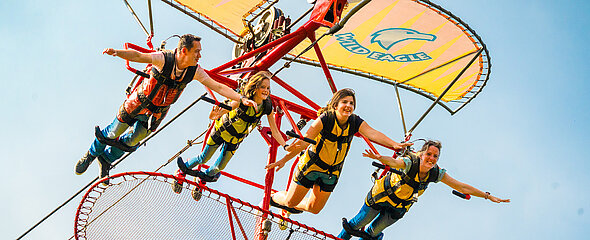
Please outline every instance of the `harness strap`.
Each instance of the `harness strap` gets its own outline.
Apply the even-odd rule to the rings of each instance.
[[[375,205],[376,201],[377,201],[385,197],[389,197],[395,204],[405,207],[414,203],[415,201],[412,199],[409,200],[405,199],[401,199],[395,195],[395,191],[402,185],[404,184],[403,179],[399,181],[393,186],[391,186],[391,173],[388,173],[384,179],[384,189],[386,190],[378,194],[373,197],[371,193],[373,192],[371,191],[369,192],[366,199],[369,206]]]
[[[249,115],[246,113],[249,107],[240,103],[239,108],[235,111],[237,111],[233,119],[232,117],[232,122],[236,120],[238,118],[249,124],[257,123],[259,119],[256,115],[256,112],[254,116]]]
[[[110,139],[105,137],[98,126],[95,126],[95,136],[100,143],[115,147],[123,151],[128,152],[134,152],[139,146],[140,145],[134,146],[129,146],[119,140],[118,138],[114,139]]]
[[[131,126],[132,125],[138,120],[134,118],[125,110],[124,105],[120,105],[122,106],[119,109],[119,116],[121,121]]]
[[[348,122],[347,122],[349,130],[348,131],[348,135],[338,136],[332,133],[334,127],[334,123],[336,120],[336,115],[332,112],[326,112],[325,118],[321,118],[323,126],[323,128],[320,132],[321,136],[315,148],[316,153],[310,150],[306,150],[310,159],[302,168],[301,171],[304,172],[310,167],[314,164],[324,170],[326,170],[331,174],[335,171],[341,171],[344,165],[344,159],[339,163],[334,165],[330,165],[322,160],[317,153],[322,151],[323,146],[326,139],[333,142],[337,142],[338,152],[343,151],[342,150],[342,143],[348,143],[343,158],[345,159],[349,149],[350,149],[350,143],[351,143],[355,133],[358,132],[358,127],[356,123],[356,116],[350,116]],[[338,156],[337,152],[336,159]]]
[[[412,163],[412,165],[410,169],[407,174],[402,175],[402,179],[403,179],[405,183],[413,188],[415,192],[414,193],[418,192],[420,190],[425,190],[430,182],[435,182],[438,177],[439,168],[440,167],[436,166],[429,171],[429,175],[427,180],[424,182],[419,182],[415,181],[416,176],[418,175],[420,164],[420,159],[421,158],[413,156],[415,157],[411,157]]]
[[[344,164],[344,161],[341,162],[335,165],[330,165],[321,160],[317,154],[310,150],[307,150],[307,153],[310,158],[310,160],[302,167],[301,172],[305,172],[310,167],[315,164],[317,166],[323,170],[327,170],[330,174],[335,171],[341,171]]]
[[[255,115],[252,116],[247,114],[247,110],[251,107],[241,104],[239,106],[236,110],[236,114],[233,118],[229,118],[229,114],[225,114],[221,120],[223,123],[217,131],[227,131],[229,134],[238,139],[244,139],[248,134],[248,129],[253,126],[257,125],[263,115],[268,114],[272,111],[272,102],[268,99],[264,99],[263,104],[262,115],[258,116],[257,117],[258,113],[255,112]],[[245,127],[244,132],[238,132],[234,126],[234,124],[239,118],[246,123]]]
[[[426,190],[430,182],[435,182],[438,177],[439,168],[440,167],[436,166],[429,171],[429,175],[428,179],[424,182],[420,182],[414,181],[419,171],[420,163],[420,158],[416,157],[412,157],[412,164],[407,174],[404,173],[400,175],[401,179],[393,186],[391,186],[391,172],[387,174],[384,180],[384,189],[386,190],[378,194],[374,198],[370,191],[367,197],[367,203],[372,206],[378,200],[384,197],[389,197],[394,203],[399,204],[405,207],[412,204],[417,201],[417,193],[421,190]],[[402,185],[409,185],[413,190],[411,199],[401,199],[395,195],[395,191]]]
[[[144,94],[142,85],[138,90],[138,98],[141,103],[141,108],[146,108],[152,112],[153,113],[161,113],[165,112],[169,109],[169,105],[167,106],[158,106],[152,103],[152,101]],[[154,89],[152,92],[156,91]]]
[[[245,137],[247,134],[243,132],[239,134],[233,125],[233,122],[235,121],[224,121],[222,125],[219,129],[219,131],[226,131],[231,135],[236,138],[240,139]],[[248,123],[248,125],[246,128],[246,133],[247,131],[247,127],[248,129],[250,125]]]
[[[224,141],[222,137],[221,137],[218,131],[214,131],[210,136],[210,137],[215,144],[220,145],[225,142]]]
[[[172,103],[176,102],[179,96],[181,91],[185,88],[188,83],[192,81],[197,70],[198,66],[192,66],[187,68],[183,78],[181,81],[174,80],[170,78],[170,77],[175,66],[176,58],[175,60],[176,50],[174,52],[170,51],[164,51],[162,52],[165,58],[164,65],[161,72],[153,67],[151,72],[153,77],[157,80],[155,85],[153,89],[147,97],[149,99],[153,99],[158,92],[159,92],[162,85],[166,85],[168,87],[168,91],[170,90],[177,89],[179,93],[175,95]]]

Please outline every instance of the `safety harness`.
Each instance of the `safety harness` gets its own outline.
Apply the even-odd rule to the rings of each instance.
[[[154,114],[161,113],[163,116],[168,110],[170,105],[175,103],[188,83],[192,81],[199,65],[187,67],[184,76],[180,81],[175,80],[170,78],[171,74],[175,67],[176,57],[175,59],[176,51],[174,51],[161,51],[164,55],[165,59],[164,65],[161,72],[152,66],[151,73],[151,77],[147,81],[154,84],[152,90],[146,95],[145,91],[146,83],[144,82],[140,84],[135,91],[137,95],[140,105],[134,109],[125,109],[125,107],[121,107],[119,112],[120,120],[131,125],[136,121],[135,117],[142,109],[147,109]],[[150,117],[149,126],[150,130],[155,130],[160,121],[161,117],[157,119]]]
[[[373,206],[377,201],[385,197],[389,197],[397,206],[404,206],[402,207],[410,206],[416,202],[420,191],[424,191],[430,182],[434,182],[438,179],[439,169],[438,165],[429,170],[428,178],[423,182],[417,182],[415,179],[418,174],[421,160],[418,156],[411,155],[412,164],[407,174],[403,173],[400,175],[401,179],[397,183],[392,186],[391,183],[391,177],[393,173],[389,172],[384,178],[384,191],[373,196],[372,193],[372,189],[367,196],[366,201],[369,206]],[[403,185],[409,185],[413,190],[411,199],[401,199],[394,193]]]
[[[226,132],[230,134],[236,140],[232,139],[232,143],[238,143],[242,141],[249,133],[249,129],[250,129],[258,125],[258,123],[263,115],[269,115],[272,111],[272,101],[268,98],[262,101],[262,110],[259,112],[254,111],[250,111],[253,115],[248,115],[248,109],[254,107],[246,106],[240,102],[239,107],[235,109],[235,114],[233,117],[229,117],[231,112],[224,115],[219,121],[223,122],[219,127],[215,129],[215,133],[212,134],[212,138],[216,144],[220,144],[223,139],[221,136],[221,132]],[[246,124],[243,131],[238,131],[235,126],[238,122],[238,120],[242,120],[244,124]]]
[[[331,174],[336,171],[340,172],[344,164],[344,160],[350,148],[350,144],[354,136],[358,132],[360,124],[356,121],[359,119],[356,115],[352,115],[348,118],[346,127],[342,129],[342,134],[346,128],[349,128],[348,134],[339,136],[332,133],[336,121],[336,114],[332,111],[327,111],[325,118],[319,118],[322,120],[323,128],[320,132],[320,137],[315,148],[315,152],[310,149],[306,150],[310,160],[301,168],[300,172],[303,173],[307,171],[310,166],[315,165]],[[337,162],[338,154],[342,149],[342,145],[346,144],[345,152],[341,162],[331,165],[323,161],[318,154],[322,149],[326,140],[337,143],[337,152],[335,156],[335,160]],[[302,178],[304,174],[301,174],[297,177]]]

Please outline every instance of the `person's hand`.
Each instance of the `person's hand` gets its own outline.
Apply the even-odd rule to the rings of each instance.
[[[278,161],[274,163],[268,164],[269,165],[265,166],[265,169],[269,169],[276,168],[275,172],[276,171],[278,171],[285,165],[286,161],[278,160],[280,161]]]
[[[397,144],[397,146],[394,146],[394,148],[396,151],[400,151],[406,148],[407,147],[414,145],[412,144],[414,143],[408,142],[404,143]]]
[[[214,106],[211,111],[209,117],[209,119],[213,120],[217,120],[218,119],[222,116],[221,111],[222,113],[222,108],[218,106]]]
[[[361,154],[365,157],[371,158],[377,160],[379,160],[381,157],[381,155],[377,154],[370,149],[365,149],[365,153]]]
[[[286,152],[290,152],[292,147],[292,145],[286,144],[285,145],[283,148]]]
[[[247,105],[245,106],[250,106],[257,107],[257,103],[252,100],[248,99],[249,98],[242,97],[241,100],[242,104]]]
[[[502,199],[495,197],[491,195],[489,195],[488,198],[491,201],[496,203],[505,202],[510,202],[510,199]]]
[[[104,49],[102,53],[105,54],[113,56],[116,56],[116,50],[112,48],[108,48]]]

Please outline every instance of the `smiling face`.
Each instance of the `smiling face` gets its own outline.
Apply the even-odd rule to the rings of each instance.
[[[201,56],[200,51],[201,53],[201,45],[199,41],[193,41],[192,47],[190,49],[186,48],[182,48],[179,55],[179,59],[178,68],[183,69],[190,66],[196,66]]]
[[[354,106],[355,106],[354,102],[354,98],[351,96],[345,96],[339,100],[335,108],[335,110],[336,114],[341,116],[342,117],[347,118],[351,116],[354,110]]]
[[[421,160],[420,165],[420,172],[424,173],[427,172],[434,167],[437,163],[439,157],[440,151],[436,146],[430,146],[425,150],[427,151],[422,152],[421,157],[420,155]]]
[[[267,98],[270,94],[270,81],[268,78],[264,78],[266,79],[263,79],[258,87],[255,92],[254,99],[254,101],[261,101]]]

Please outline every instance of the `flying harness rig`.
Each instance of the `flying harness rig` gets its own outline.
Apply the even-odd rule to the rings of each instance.
[[[129,112],[126,109],[122,108],[120,112],[121,121],[132,124],[134,123],[133,117],[139,113],[143,109],[147,109],[155,114],[158,113],[166,114],[171,104],[175,103],[188,83],[192,81],[196,72],[198,65],[186,68],[183,78],[179,81],[169,78],[174,70],[176,78],[175,65],[176,67],[176,51],[169,51],[162,51],[165,58],[165,62],[161,73],[154,67],[151,68],[151,77],[147,80],[151,83],[155,81],[152,89],[146,95],[145,88],[147,85],[143,82],[139,82],[138,86],[134,92],[136,91],[141,105]],[[148,129],[155,130],[161,121],[162,116],[156,119],[150,119]]]
[[[184,70],[183,78],[179,81],[169,78],[176,66],[176,51],[162,50],[165,58],[165,62],[161,73],[153,67],[151,69],[152,74],[146,81],[142,77],[132,92],[127,94],[127,98],[119,110],[117,118],[128,125],[132,125],[137,121],[135,118],[142,110],[147,109],[152,113],[148,120],[146,128],[152,131],[155,131],[163,118],[166,114],[171,104],[175,103],[188,83],[192,81],[199,65],[189,67]],[[132,152],[136,150],[138,146],[129,146],[121,142],[117,139],[111,139],[104,137],[98,125],[95,128],[95,136],[101,143],[116,147],[126,152]],[[131,109],[127,109],[127,101],[134,101],[133,94],[137,94],[138,105]],[[146,88],[153,84],[149,93],[146,94]],[[153,116],[156,114],[160,116]]]
[[[217,143],[221,143],[223,140],[221,136],[222,132],[227,132],[232,136],[231,143],[235,144],[241,142],[249,133],[252,128],[258,125],[260,118],[264,115],[269,115],[272,111],[272,101],[268,98],[263,100],[261,112],[257,112],[254,108],[244,105],[240,102],[239,106],[236,110],[235,115],[230,112],[225,114],[218,120],[220,123],[216,124],[215,133],[211,135],[212,139]],[[240,119],[244,125],[245,124],[243,131],[238,131],[236,128],[236,124],[238,124]]]
[[[323,128],[320,132],[320,138],[315,148],[315,152],[310,149],[306,150],[310,159],[301,169],[302,173],[308,170],[314,164],[323,170],[327,170],[330,175],[336,171],[340,172],[344,164],[344,160],[350,148],[350,144],[354,136],[359,131],[359,124],[356,115],[352,115],[348,118],[346,127],[342,128],[342,132],[340,136],[333,133],[336,121],[337,121],[335,113],[331,111],[326,111],[326,121],[322,121]],[[326,140],[328,141],[337,143],[337,152],[334,161],[335,163],[338,159],[339,153],[341,152],[344,144],[346,144],[344,152],[343,160],[338,163],[331,165],[323,161],[320,157],[320,153]],[[303,179],[303,174],[297,176],[298,180]],[[348,128],[347,136],[342,134]]]
[[[401,178],[396,184],[392,186],[391,183],[392,172],[388,172],[384,179],[384,191],[373,196],[371,190],[366,197],[366,201],[369,206],[374,206],[377,201],[385,197],[389,197],[393,202],[397,204],[396,206],[408,207],[417,201],[418,196],[427,189],[429,182],[435,182],[438,178],[440,169],[438,165],[429,170],[427,179],[424,182],[415,180],[418,174],[420,165],[420,158],[412,154],[409,154],[412,164],[407,174],[402,172],[399,174]],[[401,199],[394,193],[403,185],[409,185],[413,190],[411,199]]]

